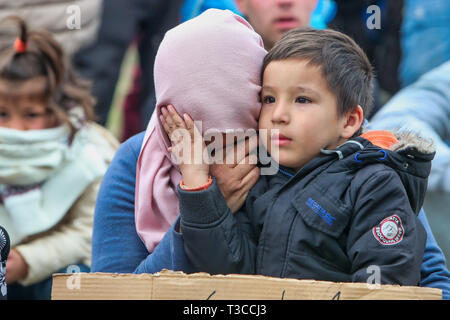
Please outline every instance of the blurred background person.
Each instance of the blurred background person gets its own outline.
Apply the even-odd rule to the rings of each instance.
[[[108,127],[123,141],[146,128],[156,102],[154,93],[153,78],[153,65],[156,52],[161,41],[166,31],[180,23],[196,16],[209,8],[228,9],[237,12],[233,0],[151,0],[133,0],[129,1],[117,0],[109,0],[104,3],[101,18],[101,23],[96,42],[89,47],[79,52],[75,57],[75,64],[82,74],[93,81],[93,94],[97,101],[96,108],[99,123]]]
[[[400,89],[400,83],[398,75],[398,69],[401,58],[400,37],[400,29],[402,21],[403,0],[397,0],[393,1],[385,0],[335,0],[337,7],[336,17],[327,25],[330,28],[338,30],[352,37],[365,52],[375,69],[374,94],[374,108],[367,118],[370,119],[383,105],[388,99]]]
[[[85,78],[89,79],[93,82],[92,93],[97,101],[95,107],[98,122],[102,125],[106,125],[121,71],[121,67],[128,49],[132,46],[138,54],[129,66],[128,74],[124,75],[132,92],[124,92],[131,94],[121,102],[125,102],[125,112],[130,118],[125,120],[125,136],[118,138],[124,139],[143,129],[149,118],[144,116],[148,113],[141,110],[145,104],[146,99],[153,96],[153,63],[157,48],[166,31],[179,23],[179,13],[183,0],[132,0],[128,1],[118,0],[108,0],[103,3],[100,21],[100,25],[95,42],[88,47],[78,52],[74,59],[75,66]]]
[[[402,57],[399,72],[399,76],[402,88],[416,82],[419,77],[450,59],[450,1],[446,0],[429,0],[425,1],[415,0],[404,0],[404,11],[403,21],[401,27],[401,41]]]
[[[100,23],[100,15],[103,0],[16,0],[12,1],[8,0],[0,0],[0,20],[8,16],[13,15],[24,18],[32,29],[43,29],[52,33],[57,41],[62,45],[67,56],[70,56],[94,42]],[[15,40],[17,30],[13,27],[9,28],[3,27],[0,33],[0,48],[9,46],[11,42]]]
[[[318,0],[280,0],[274,1],[268,0],[264,1],[258,0],[235,0],[237,6],[239,10],[248,20],[257,33],[262,36],[266,50],[270,50],[276,42],[280,39],[283,34],[291,29],[304,26],[310,26],[311,18],[313,12],[319,2]]]
[[[6,229],[10,238],[10,250],[6,265],[6,281],[8,285],[8,299],[50,299],[52,274],[56,272],[89,271],[93,220],[96,197],[103,176],[118,146],[117,140],[104,129],[91,121],[94,119],[93,106],[94,102],[87,84],[75,75],[62,48],[49,32],[30,30],[21,18],[13,17],[2,21],[2,26],[8,23],[19,29],[18,36],[0,52],[0,225]]]

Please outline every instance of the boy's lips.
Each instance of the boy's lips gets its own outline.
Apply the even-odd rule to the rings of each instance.
[[[289,138],[280,133],[275,133],[271,134],[271,139],[274,144],[281,146],[289,144],[289,143],[293,140]]]

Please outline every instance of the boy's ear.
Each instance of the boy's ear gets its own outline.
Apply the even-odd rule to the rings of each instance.
[[[346,139],[350,139],[360,128],[362,124],[364,117],[364,113],[362,107],[359,105],[351,111],[346,115],[344,117],[343,125],[343,129],[341,133],[341,138]]]

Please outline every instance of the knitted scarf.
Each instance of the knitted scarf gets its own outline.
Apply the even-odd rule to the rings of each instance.
[[[12,247],[26,237],[48,230],[59,222],[90,183],[102,176],[106,170],[106,165],[93,147],[88,143],[86,127],[80,128],[72,138],[68,124],[48,129],[23,131],[5,128],[0,128],[0,224],[9,232]]]

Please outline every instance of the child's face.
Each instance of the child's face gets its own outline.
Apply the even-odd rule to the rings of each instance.
[[[277,153],[270,150],[272,146],[279,148],[278,159],[274,159],[280,164],[298,170],[319,154],[322,148],[331,149],[336,147],[343,142],[341,136],[345,121],[344,117],[338,117],[336,97],[329,89],[319,67],[308,65],[306,60],[294,59],[272,61],[268,64],[264,72],[261,96],[262,106],[259,122],[259,129],[268,129],[268,141],[264,141],[265,146],[272,155]],[[279,129],[279,136],[272,130]]]
[[[5,100],[0,97],[0,127],[2,127],[19,130],[37,130],[55,127],[57,123],[55,115],[41,102],[31,101],[27,99],[20,99],[17,101],[9,100],[11,99]]]

